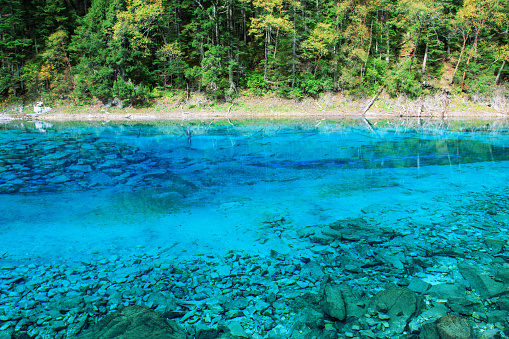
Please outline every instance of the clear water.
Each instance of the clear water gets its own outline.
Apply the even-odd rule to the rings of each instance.
[[[441,225],[456,209],[475,202],[479,195],[504,194],[507,187],[509,138],[503,131],[471,132],[393,128],[381,129],[374,134],[362,126],[349,126],[342,123],[291,122],[287,124],[275,122],[238,126],[218,126],[206,123],[190,125],[64,126],[6,126],[0,134],[0,180],[3,190],[0,200],[3,225],[0,231],[4,260],[73,260],[115,252],[120,254],[125,251],[155,251],[170,247],[172,254],[186,256],[216,251],[243,250],[266,254],[273,246],[299,248],[299,244],[288,243],[263,228],[269,223],[284,218],[285,228],[297,229],[305,226],[330,223],[338,219],[361,216],[373,219],[383,227],[400,227],[411,222]],[[483,212],[472,209],[471,214]]]
[[[4,269],[50,265],[78,266],[85,263],[148,257],[174,262],[209,256],[223,256],[232,251],[265,257],[277,252],[283,255],[311,257],[330,246],[312,242],[296,234],[308,226],[329,224],[341,219],[362,217],[375,229],[392,230],[415,242],[417,248],[450,248],[470,246],[473,252],[486,237],[507,241],[509,214],[507,200],[509,168],[509,135],[505,128],[458,129],[443,125],[437,128],[409,128],[403,123],[390,123],[372,132],[361,124],[329,121],[293,121],[285,123],[275,121],[225,125],[217,123],[107,125],[18,123],[3,125],[0,134],[0,263]],[[419,275],[431,283],[450,280],[455,277],[436,270]]]

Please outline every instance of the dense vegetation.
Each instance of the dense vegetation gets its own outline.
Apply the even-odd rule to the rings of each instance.
[[[0,95],[5,99],[22,96],[34,99],[42,97],[67,98],[78,104],[94,97],[106,101],[115,98],[133,104],[140,103],[167,91],[179,91],[184,95],[190,91],[202,91],[212,98],[232,100],[241,90],[250,95],[260,95],[270,92],[286,97],[299,98],[305,95],[315,96],[324,91],[334,91],[352,95],[371,95],[384,85],[390,95],[404,94],[410,97],[417,97],[428,92],[443,90],[471,93],[488,93],[494,86],[507,84],[509,77],[509,0],[175,0],[0,0]]]

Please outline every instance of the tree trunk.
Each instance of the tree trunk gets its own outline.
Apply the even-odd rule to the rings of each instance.
[[[378,90],[377,92],[366,106],[362,113],[362,117],[364,117],[367,112],[371,107],[378,97],[381,94],[385,87],[385,85],[382,85]]]
[[[318,67],[320,59],[321,61],[322,54],[320,54],[318,60],[317,59],[317,64],[316,64],[314,73],[313,75],[315,79],[316,76],[317,69]],[[362,72],[362,67],[361,70]]]
[[[296,76],[295,68],[296,62],[296,9],[294,5],[293,7],[293,15],[294,13],[293,22],[294,29],[293,33],[292,52],[292,83],[291,88],[294,88],[295,84]]]
[[[363,80],[366,72],[367,71],[367,67],[370,53],[372,42],[372,29],[373,23],[371,23],[370,32],[370,39],[368,47],[367,52],[366,58],[364,64],[365,66],[364,71],[363,73],[361,69],[361,84]]]
[[[497,74],[496,81],[495,83],[498,84],[500,79],[501,73],[505,65],[506,61],[507,60],[504,60]],[[509,32],[509,24],[506,29],[505,34],[507,36]]]
[[[217,18],[217,7],[215,3],[213,5],[213,18],[215,26],[216,46],[217,44],[219,47],[220,42],[219,37],[219,26]]]
[[[416,41],[415,44],[413,53],[409,68],[409,72],[411,71],[414,60],[415,59],[416,51],[420,41],[420,38],[422,30],[422,22],[420,17],[418,17],[418,19],[420,23],[418,36]]]
[[[466,43],[468,38],[468,34],[465,34],[464,30],[463,32],[463,43],[459,58],[457,62],[456,66],[452,75],[451,81],[450,84],[451,86],[454,82],[454,78],[457,71],[463,55],[464,51],[466,47]]]
[[[180,23],[179,8],[178,5],[175,9],[175,29],[177,37],[180,38]]]
[[[362,82],[363,66],[363,62],[361,58],[360,62],[360,66],[361,68],[359,78],[359,87],[358,85],[359,89]]]
[[[499,82],[501,73],[505,65],[506,61],[507,60],[504,60],[498,72],[495,83],[498,84]]]
[[[390,41],[389,26],[386,20],[386,41],[387,45],[386,52],[386,63],[389,64],[390,62]]]
[[[269,31],[269,27],[266,28],[265,46],[264,50],[265,56],[264,75],[264,80],[268,79],[267,78],[268,60],[268,49],[269,37],[270,33]]]
[[[276,56],[278,44],[279,32],[279,27],[276,32],[275,42],[274,45],[275,45],[274,48],[274,52],[273,57],[274,61],[276,60]]]
[[[425,53],[423,60],[422,69],[422,74],[426,73],[425,72],[428,55],[428,52],[429,44],[427,43],[426,42]]]
[[[470,53],[465,66],[463,74],[461,83],[461,87],[462,91],[464,90],[465,86],[465,82],[467,69],[474,52],[477,48],[478,38],[484,24],[485,20],[483,20],[479,26],[477,30],[475,39],[473,45],[473,47]]]
[[[244,43],[247,43],[247,31],[246,16],[246,12],[244,8],[242,9],[243,21],[243,37]]]

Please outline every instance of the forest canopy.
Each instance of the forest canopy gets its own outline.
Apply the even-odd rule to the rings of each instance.
[[[404,95],[414,98],[433,91],[446,91],[487,94],[496,86],[505,86],[509,80],[509,0],[343,0],[9,0],[0,0],[0,96],[4,99],[21,97],[38,98],[54,97],[68,98],[76,103],[97,99],[105,101],[115,98],[131,104],[143,103],[165,91],[202,91],[212,98],[231,101],[241,92],[250,95],[262,95],[269,92],[285,97],[316,96],[328,90],[357,96],[372,95],[383,85],[391,96]]]

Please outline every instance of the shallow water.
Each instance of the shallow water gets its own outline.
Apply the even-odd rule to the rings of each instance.
[[[144,256],[174,263],[208,257],[223,257],[230,251],[267,258],[276,252],[283,256],[312,257],[331,250],[326,241],[303,235],[301,231],[317,225],[328,225],[347,218],[364,218],[376,237],[380,230],[400,235],[418,251],[451,251],[459,247],[470,253],[478,250],[486,238],[507,241],[509,214],[507,203],[509,164],[509,135],[506,128],[452,129],[447,125],[436,128],[411,128],[395,123],[371,131],[361,124],[329,121],[294,121],[285,123],[275,121],[223,126],[217,123],[107,125],[9,124],[0,131],[0,238],[1,268],[15,272],[16,268],[25,268],[24,275],[30,275],[29,268],[63,266],[72,267],[99,262],[121,262]],[[419,277],[431,283],[456,281],[457,274],[436,269],[419,271]],[[386,260],[408,278],[415,273],[395,250]],[[333,247],[347,252],[352,245],[349,239]],[[378,243],[366,238],[365,228],[356,242]],[[450,265],[446,257],[434,266]],[[506,255],[505,249],[496,255]]]
[[[332,222],[338,219],[361,216],[376,219],[379,225],[390,227],[393,220],[410,222],[419,217],[438,222],[470,199],[472,194],[502,191],[506,188],[509,137],[496,132],[465,133],[443,130],[379,130],[375,135],[361,126],[344,126],[331,122],[315,126],[306,122],[296,122],[286,125],[278,122],[258,125],[236,126],[193,125],[185,126],[104,126],[60,127],[56,125],[43,130],[25,128],[5,130],[0,134],[2,169],[0,181],[4,194],[0,195],[4,225],[1,232],[7,259],[72,260],[93,254],[142,248],[149,251],[162,247],[171,247],[174,254],[195,254],[236,249],[258,252],[270,251],[270,245],[260,243],[257,239],[271,236],[262,229],[266,223],[284,218],[286,227],[294,228]],[[377,206],[372,214],[363,212],[371,206]]]

